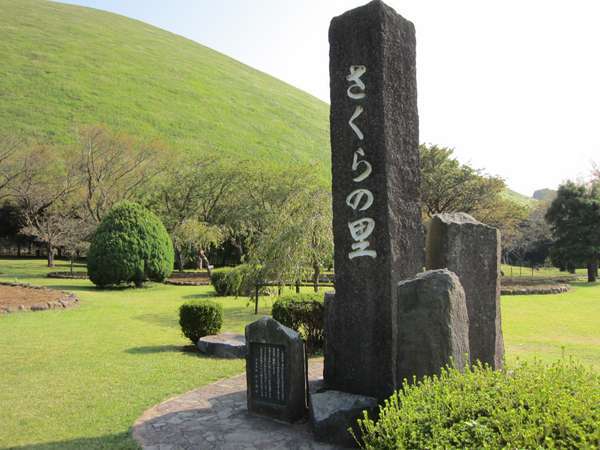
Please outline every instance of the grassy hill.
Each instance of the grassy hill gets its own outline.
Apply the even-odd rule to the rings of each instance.
[[[513,201],[523,206],[530,207],[534,207],[538,200],[526,196],[517,192],[507,188],[503,193],[505,198]]]
[[[210,150],[252,158],[292,162],[320,162],[325,175],[329,173],[328,105],[304,92],[192,41],[141,22],[98,10],[40,0],[0,0],[0,132],[17,131],[59,143],[72,141],[76,126],[103,123],[114,129],[146,137],[158,137],[171,146],[199,152]]]

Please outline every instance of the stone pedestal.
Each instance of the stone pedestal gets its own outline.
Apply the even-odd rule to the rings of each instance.
[[[376,397],[381,400],[390,395],[399,383],[396,371],[398,321],[396,303],[396,288],[399,281],[413,276],[423,268],[424,262],[420,201],[420,179],[414,26],[381,1],[373,1],[333,19],[329,31],[330,55],[332,176],[333,184],[333,225],[335,252],[335,301],[330,305],[325,356],[325,383],[333,389]]]
[[[469,320],[469,342],[471,362],[478,360],[497,369],[502,367],[504,352],[500,308],[500,270],[501,242],[500,233],[497,229],[479,222],[466,213],[454,213],[450,214],[440,214],[433,217],[428,227],[427,242],[427,269],[447,268],[458,276],[465,292],[467,309]]]
[[[244,335],[232,333],[223,333],[216,335],[212,335],[203,337],[198,340],[197,346],[200,352],[210,356],[214,356],[220,358],[244,358],[246,355],[246,344]]]
[[[418,380],[426,375],[439,374],[442,367],[453,363],[457,368],[462,369],[468,364],[469,342],[469,326],[464,291],[457,276],[448,270],[436,270],[422,273],[411,279],[399,283],[398,296],[398,317],[401,325],[399,333],[398,376],[411,382],[415,376]]]

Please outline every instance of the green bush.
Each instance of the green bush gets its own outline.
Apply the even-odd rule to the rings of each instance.
[[[174,252],[171,240],[165,228],[157,216],[139,204],[128,202],[121,202],[111,209],[98,227],[92,238],[87,260],[88,273],[92,282],[99,286],[105,286],[131,282],[139,286],[146,280],[162,281],[172,273],[174,258]]]
[[[211,282],[218,295],[223,296],[248,296],[252,295],[256,282],[256,268],[247,264],[242,264],[235,267],[226,267],[213,270],[211,276]]]
[[[300,294],[288,295],[282,296],[274,302],[272,309],[272,315],[274,319],[286,326],[299,332],[306,341],[307,351],[310,353],[314,353],[323,349],[324,339],[324,305],[323,301],[324,297],[324,293],[316,293],[310,294],[302,293]]]
[[[532,449],[551,448],[587,449],[598,448],[600,442],[600,375],[572,361],[559,361],[549,366],[536,361],[532,363],[520,363],[510,370],[496,371],[479,366],[462,373],[454,369],[445,369],[439,377],[426,378],[420,383],[407,385],[390,397],[380,409],[377,422],[368,418],[359,421],[364,449],[439,449],[460,448],[471,449],[490,448]]]
[[[181,304],[179,311],[179,322],[183,334],[192,341],[195,346],[199,338],[206,336],[216,334],[220,331],[223,321],[223,309],[221,304],[206,300],[196,300]]]

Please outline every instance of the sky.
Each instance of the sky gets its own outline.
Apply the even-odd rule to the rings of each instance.
[[[511,189],[530,196],[536,188],[555,188],[566,179],[586,179],[593,161],[600,161],[600,28],[597,23],[600,13],[600,2],[589,0],[487,0],[386,0],[396,11],[415,24],[417,36],[417,71],[421,142],[451,147],[460,161],[505,179]],[[331,18],[366,2],[352,0],[64,0],[62,2],[88,6],[117,13],[143,21],[191,39],[271,75],[329,102],[328,29]]]

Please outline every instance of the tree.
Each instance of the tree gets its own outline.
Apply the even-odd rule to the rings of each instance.
[[[508,261],[515,261],[521,263],[525,260],[532,265],[542,265],[550,255],[550,250],[552,243],[552,233],[549,225],[545,219],[545,215],[548,208],[549,204],[545,202],[538,202],[535,206],[531,208],[526,219],[521,221],[503,247],[503,253]]]
[[[138,204],[124,201],[114,206],[102,221],[96,230],[92,238],[88,255],[88,273],[91,281],[101,287],[132,282],[139,288],[145,280],[162,281],[170,275],[173,269],[174,255],[172,243],[164,226],[155,214]]]
[[[139,197],[148,186],[150,182],[161,170],[160,157],[163,149],[161,143],[140,141],[124,134],[114,133],[101,126],[90,126],[82,129],[79,134],[79,167],[83,188],[83,204],[92,221],[99,223],[110,209],[117,203],[124,200],[133,200]]]
[[[506,187],[504,182],[501,178],[484,176],[480,172],[466,165],[461,165],[453,156],[453,149],[431,145],[420,145],[421,169],[421,188],[424,213],[428,218],[436,214],[450,212],[463,212],[472,214],[483,208],[489,208],[489,203],[495,203]]]
[[[194,252],[199,269],[204,265],[210,272],[210,266],[206,253],[209,249],[221,244],[232,228],[228,220],[232,207],[232,199],[237,197],[236,192],[242,189],[243,165],[228,159],[209,156],[201,159],[186,156],[175,159],[166,172],[166,176],[161,180],[151,203],[162,219],[173,240],[177,256],[179,269],[183,270],[183,258]]]
[[[600,255],[600,186],[596,184],[585,185],[568,182],[559,187],[557,196],[546,213],[546,218],[550,224],[554,238],[552,249],[555,259],[566,265],[574,266],[583,264],[587,266],[589,282],[596,281],[598,262]]]
[[[0,135],[0,201],[9,195],[8,191],[11,184],[15,182],[21,174],[24,169],[24,166],[18,164],[17,158],[22,151],[24,151],[24,145],[20,138],[10,135]]]
[[[505,197],[504,193],[506,189],[505,181],[498,177],[486,176],[480,171],[458,162],[453,156],[453,149],[431,145],[420,145],[420,152],[422,205],[424,218],[429,219],[435,214],[451,212],[467,212],[483,223],[499,228],[502,236],[503,246],[509,248],[514,242],[518,233],[517,227],[527,216],[528,210],[526,206],[517,203]]]
[[[183,272],[184,266],[184,259],[194,257],[199,255],[206,267],[209,277],[211,276],[211,268],[206,253],[208,250],[221,244],[225,236],[221,228],[217,226],[213,226],[193,219],[188,219],[175,226],[171,234],[177,260],[178,269]]]
[[[258,239],[252,250],[251,259],[255,264],[261,267],[263,277],[272,280],[299,282],[311,272],[315,293],[318,289],[321,268],[331,262],[333,254],[331,199],[329,192],[325,188],[313,187],[309,185],[299,191],[282,206],[276,217]]]
[[[71,227],[69,222],[78,218],[74,204],[74,194],[80,186],[76,161],[63,149],[37,145],[20,156],[18,170],[19,175],[9,189],[23,215],[24,225],[22,232],[35,238],[47,247],[48,267],[54,267],[54,250],[61,245]]]

